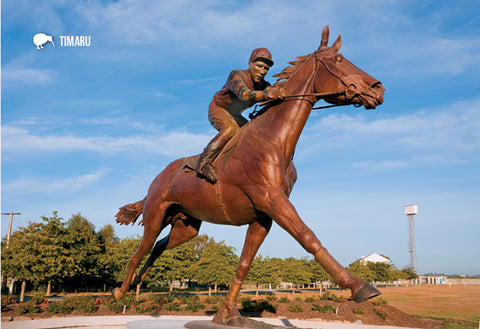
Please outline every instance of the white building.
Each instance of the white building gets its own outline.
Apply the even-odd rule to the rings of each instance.
[[[359,261],[361,264],[365,264],[369,262],[376,263],[391,263],[391,259],[388,258],[388,257],[381,255],[377,253],[374,253],[367,256],[362,256]]]

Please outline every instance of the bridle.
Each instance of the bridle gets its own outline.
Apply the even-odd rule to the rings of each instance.
[[[357,89],[354,83],[346,83],[342,77],[337,74],[327,65],[323,59],[318,56],[321,51],[315,51],[314,54],[317,63],[321,63],[330,74],[338,79],[345,87],[344,89],[329,92],[317,93],[304,94],[292,95],[288,95],[283,99],[288,100],[292,100],[297,98],[312,97],[324,98],[325,97],[341,95],[345,95],[345,98],[349,100],[358,95]],[[351,104],[334,104],[330,105],[316,107],[312,107],[312,110],[322,109],[336,107],[340,106],[353,105]],[[360,104],[352,104],[356,107],[363,106]]]
[[[285,96],[283,101],[294,100],[300,98],[300,100],[304,100],[312,104],[312,110],[316,110],[329,108],[350,105],[357,107],[361,107],[361,104],[334,104],[322,106],[314,107],[313,106],[317,101],[313,102],[310,100],[304,98],[309,97],[315,97],[322,98],[332,96],[345,95],[346,99],[350,100],[358,94],[355,84],[351,83],[346,83],[342,77],[334,73],[332,69],[328,67],[328,66],[323,59],[319,58],[318,54],[321,52],[316,50],[313,54],[315,58],[317,63],[321,63],[331,75],[337,78],[345,87],[344,89],[329,92],[317,93],[302,94],[290,95]],[[256,105],[254,111],[248,116],[251,118],[255,117],[260,114],[263,110],[257,110],[257,106],[259,105],[263,107],[275,101],[270,100]]]

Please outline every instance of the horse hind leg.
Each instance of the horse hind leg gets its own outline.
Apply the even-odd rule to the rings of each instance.
[[[201,221],[191,216],[180,213],[176,213],[171,221],[172,225],[170,233],[167,236],[156,243],[146,263],[140,271],[134,278],[131,285],[136,285],[145,280],[148,272],[151,268],[158,257],[166,250],[171,249],[191,240],[192,239],[197,236],[201,225]]]
[[[160,208],[151,207],[147,204],[145,204],[143,215],[144,229],[143,237],[138,247],[134,252],[131,258],[125,279],[120,288],[115,288],[112,292],[113,297],[117,299],[122,297],[129,290],[135,270],[138,266],[141,260],[149,250],[150,251],[156,239],[162,230],[167,224],[165,220],[166,218],[165,213],[170,204],[165,202]]]

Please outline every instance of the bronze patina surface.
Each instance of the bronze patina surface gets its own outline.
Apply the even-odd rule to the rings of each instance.
[[[189,168],[181,158],[169,164],[153,181],[144,199],[121,208],[117,215],[117,222],[124,224],[134,223],[143,212],[144,234],[139,246],[132,256],[124,282],[120,288],[114,288],[113,296],[120,299],[129,289],[131,284],[142,281],[155,260],[164,251],[188,241],[197,235],[203,221],[217,224],[236,225],[248,225],[245,241],[236,272],[224,301],[215,316],[213,322],[222,325],[246,326],[237,308],[237,296],[255,255],[270,229],[273,221],[285,230],[326,269],[340,287],[350,289],[354,300],[360,302],[378,295],[379,291],[362,280],[354,276],[332,257],[313,232],[303,221],[290,201],[289,196],[297,177],[292,158],[297,142],[315,103],[321,99],[333,104],[350,104],[372,109],[383,103],[384,88],[380,82],[358,68],[340,54],[341,38],[337,39],[332,46],[328,46],[329,30],[327,25],[323,31],[319,48],[309,55],[299,57],[278,75],[279,80],[273,87],[286,89],[286,95],[281,99],[275,100],[266,105],[267,110],[241,127],[222,149],[212,164],[218,180],[214,184]],[[146,264],[135,277],[135,271],[140,261],[151,249],[160,233],[168,225],[170,229],[168,236],[157,242]]]

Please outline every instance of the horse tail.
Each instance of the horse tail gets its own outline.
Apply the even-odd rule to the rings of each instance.
[[[122,225],[127,225],[131,223],[133,224],[142,213],[145,201],[145,197],[143,200],[135,202],[135,203],[128,204],[120,208],[118,212],[115,217],[116,217],[116,222]]]

